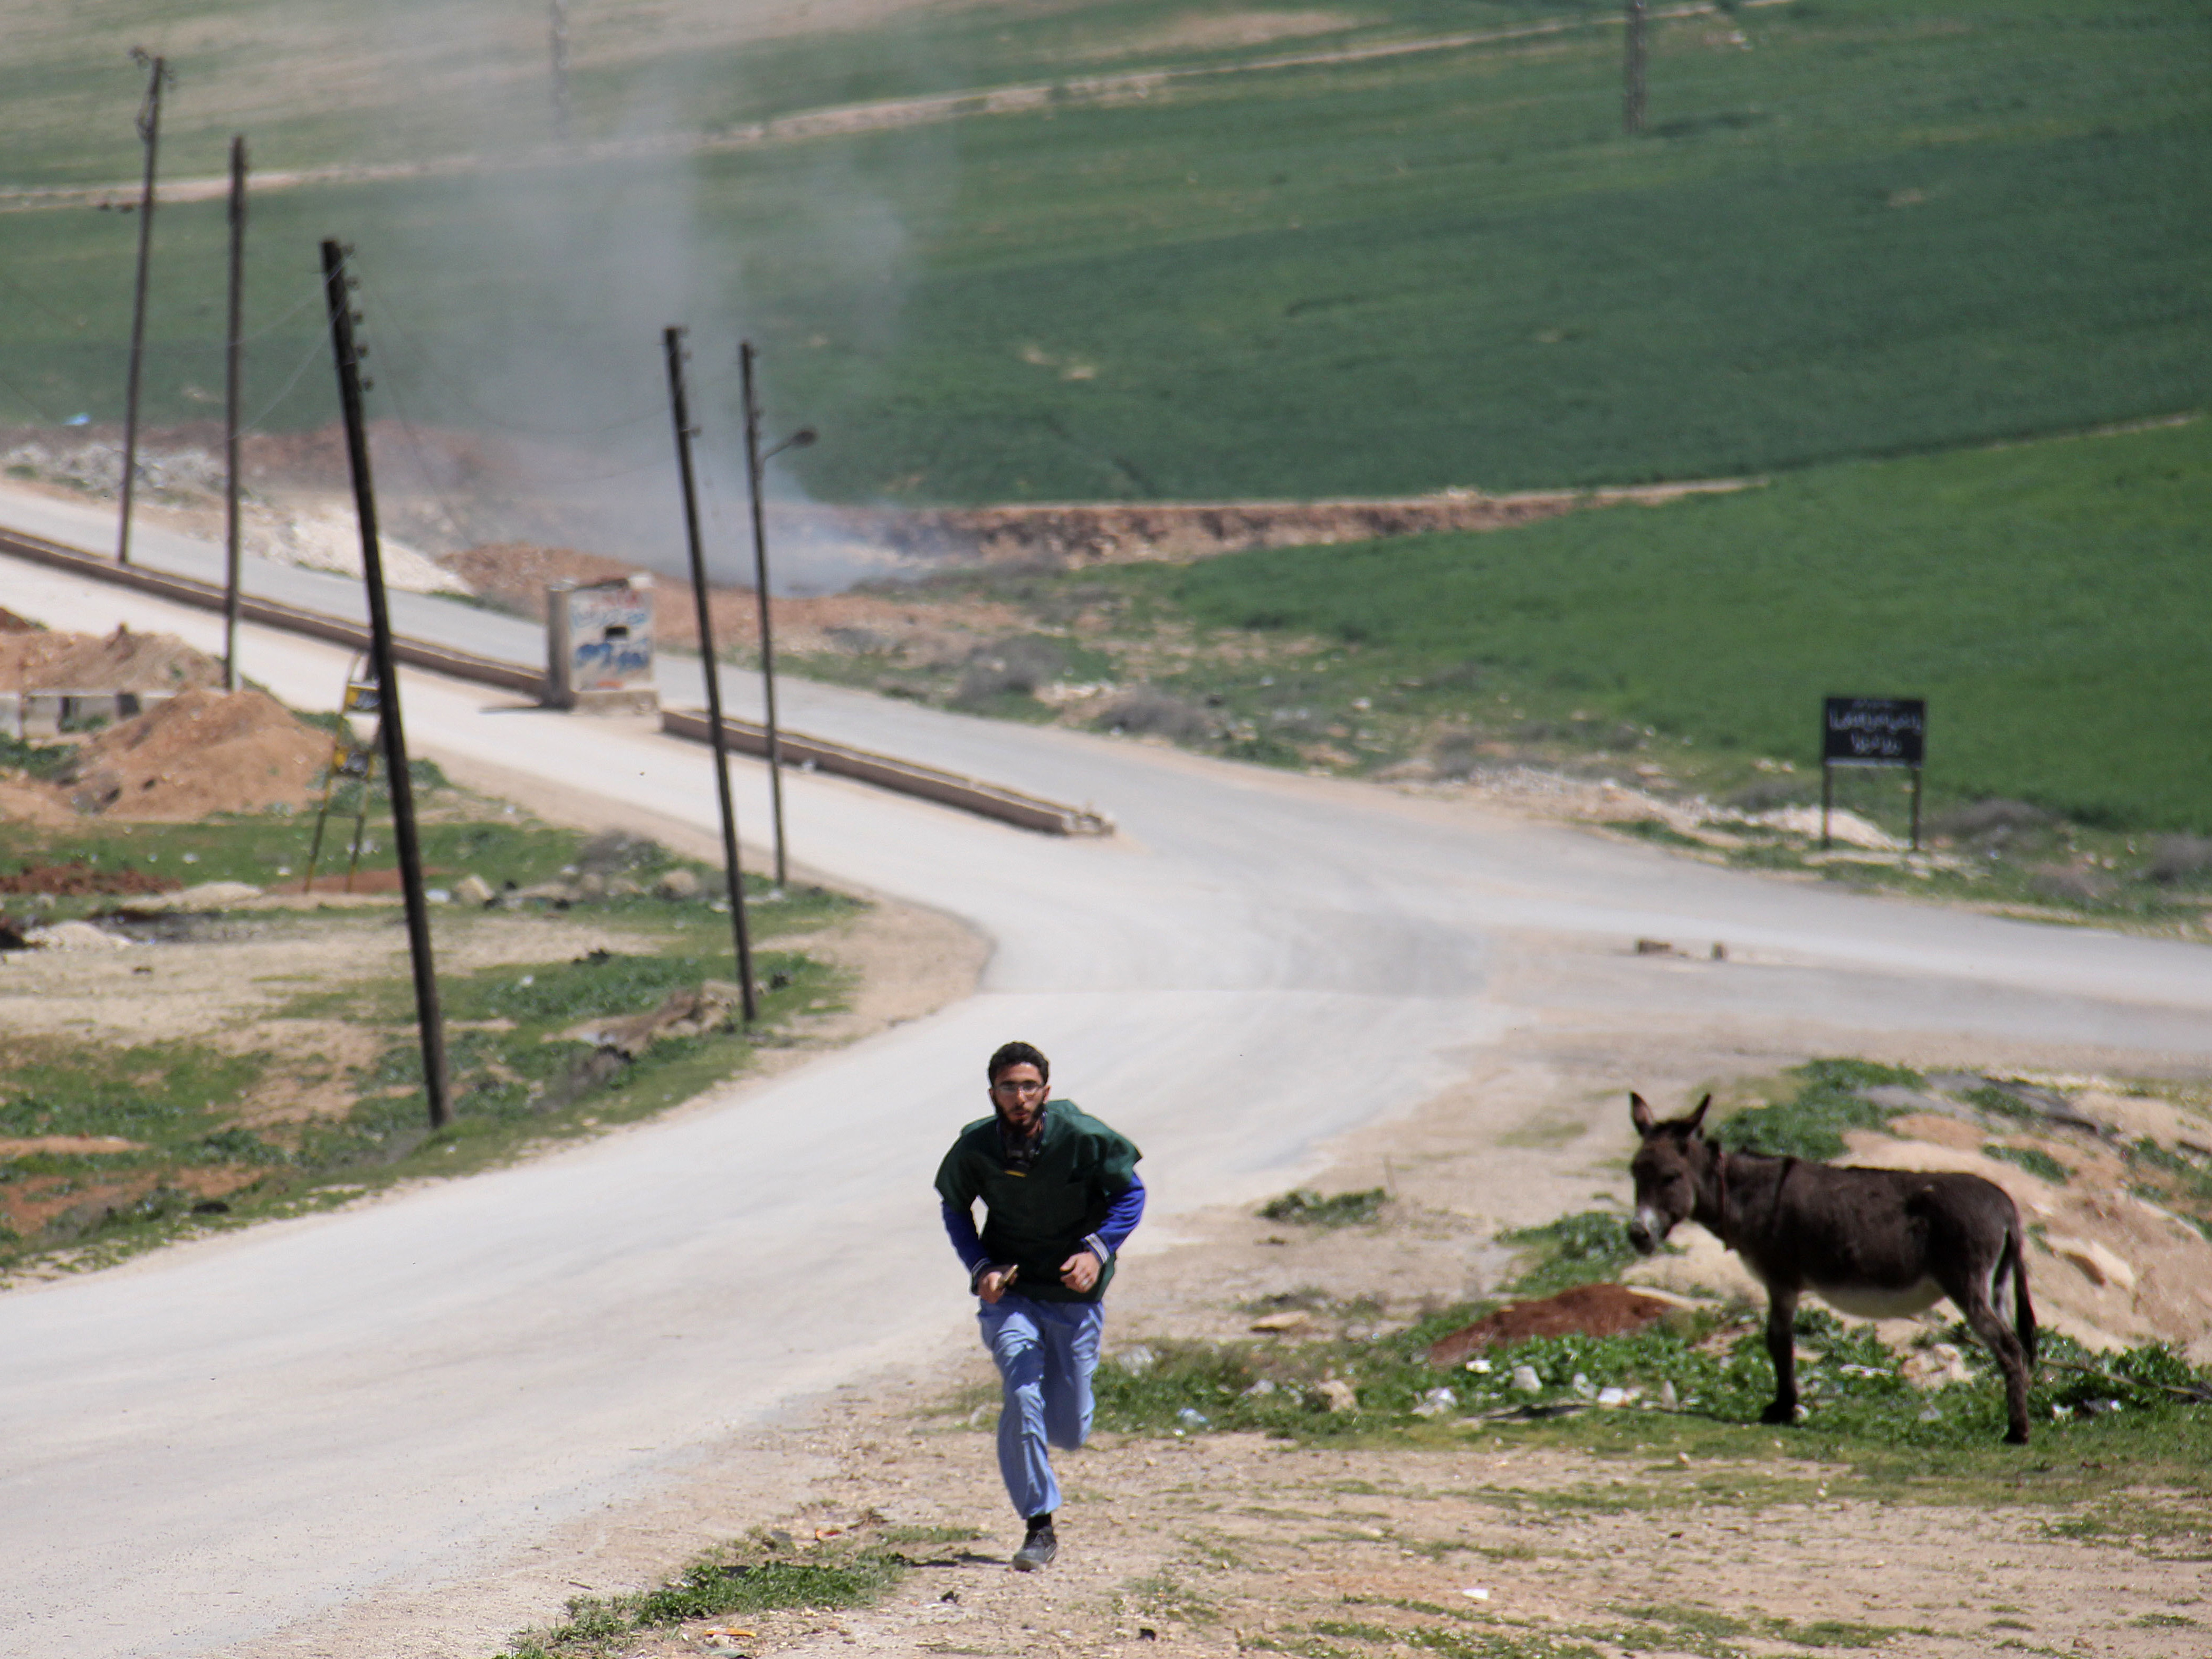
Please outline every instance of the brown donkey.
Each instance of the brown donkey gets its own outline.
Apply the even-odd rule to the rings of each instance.
[[[1777,1375],[1777,1395],[1761,1419],[1771,1425],[1794,1422],[1797,1403],[1793,1328],[1797,1299],[1808,1289],[1844,1312],[1869,1318],[1916,1314],[1947,1295],[1998,1362],[2006,1381],[2009,1442],[2028,1441],[2027,1391],[2037,1328],[2029,1297],[2021,1221],[2012,1199],[1999,1187],[1972,1174],[1838,1167],[1801,1159],[1725,1151],[1700,1133],[1711,1095],[1688,1117],[1657,1122],[1645,1100],[1632,1093],[1632,1115],[1642,1142],[1632,1164],[1637,1199],[1629,1238],[1639,1254],[1651,1255],[1680,1221],[1692,1218],[1741,1256],[1769,1291],[1767,1345]],[[2014,1296],[2014,1326],[2009,1330],[1996,1310],[2008,1275]]]

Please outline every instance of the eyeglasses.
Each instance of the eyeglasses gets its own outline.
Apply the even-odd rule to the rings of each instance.
[[[992,1086],[993,1092],[1024,1096],[1042,1094],[1048,1085],[1042,1081],[1034,1081],[1006,1079],[994,1083]]]

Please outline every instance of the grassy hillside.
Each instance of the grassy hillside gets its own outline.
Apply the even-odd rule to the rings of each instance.
[[[320,366],[283,389],[316,347],[312,311],[280,324],[308,280],[317,235],[354,239],[389,342],[377,398],[416,420],[560,434],[635,468],[663,465],[656,330],[690,319],[706,374],[746,329],[763,343],[778,410],[826,434],[793,468],[822,497],[937,501],[1397,493],[1465,484],[1503,488],[1770,471],[1855,455],[1903,453],[2202,405],[2212,393],[2212,100],[2201,71],[2212,22],[2192,0],[1802,0],[1665,24],[1656,31],[1650,135],[1622,138],[1613,9],[1542,3],[1353,8],[1334,33],[1239,47],[1190,28],[1191,9],[1113,0],[1073,10],[919,8],[882,28],[739,46],[707,37],[692,61],[580,47],[580,121],[588,131],[696,131],[781,108],[1146,64],[1220,64],[1439,28],[1589,19],[1589,26],[1444,52],[1167,81],[1146,96],[662,161],[297,189],[258,206],[254,401],[272,427],[319,422],[330,407]],[[10,215],[0,270],[0,419],[118,412],[133,221],[81,209]],[[545,120],[529,31],[501,38],[478,85],[429,75],[408,102],[375,108],[358,79],[324,109],[307,76],[256,143],[262,166],[538,143]],[[163,210],[151,401],[159,420],[206,412],[220,301],[220,205]],[[222,84],[219,62],[179,86],[179,168],[212,168],[216,133],[181,112]],[[127,174],[128,86],[107,113],[98,177]],[[68,170],[45,126],[25,176]],[[726,428],[726,386],[705,392],[715,434]]]
[[[2212,664],[2201,642],[2212,605],[2212,422],[1932,458],[1815,468],[1739,495],[1578,515],[1510,532],[1239,555],[1133,577],[1200,626],[1308,632],[1353,647],[1329,678],[1334,696],[1370,696],[1379,718],[1435,703],[1437,684],[1469,685],[1477,706],[1506,693],[1523,711],[1656,727],[1662,739],[1818,765],[1820,700],[1827,694],[1927,696],[1930,789],[1948,798],[2021,797],[2083,823],[2128,829],[2212,829]]]

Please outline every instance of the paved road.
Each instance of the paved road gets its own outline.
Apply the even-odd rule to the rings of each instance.
[[[1536,1006],[1585,1017],[1826,1019],[1844,1050],[1893,1032],[2102,1045],[2201,1060],[2212,1052],[2212,952],[2179,945],[2011,923],[1735,874],[1593,837],[1076,734],[984,723],[794,683],[792,725],[1108,808],[1124,830],[1112,842],[1050,840],[828,778],[793,776],[787,792],[796,852],[824,871],[967,917],[997,941],[981,994],[696,1115],[439,1190],[188,1248],[112,1273],[0,1297],[0,1655],[219,1654],[392,1584],[424,1585],[508,1555],[568,1522],[672,1481],[699,1449],[858,1366],[933,1345],[958,1327],[964,1303],[936,1228],[926,1179],[954,1127],[980,1111],[980,1056],[1010,1034],[1039,1041],[1079,1097],[1146,1145],[1157,1231],[1178,1212],[1279,1188],[1332,1133],[1419,1106]],[[714,808],[703,750],[627,728],[520,708],[497,694],[410,674],[404,710],[418,748],[490,761],[705,826]],[[61,626],[164,628],[207,643],[216,619],[0,560],[4,604]],[[298,705],[329,707],[343,664],[331,649],[249,629],[248,672]],[[1638,935],[1730,944],[1727,963],[1638,963],[1625,948]],[[763,822],[766,791],[748,765],[738,793],[746,823]]]

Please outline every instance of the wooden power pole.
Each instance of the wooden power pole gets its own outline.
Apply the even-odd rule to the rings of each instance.
[[[734,806],[730,781],[717,659],[711,624],[710,601],[700,532],[691,443],[695,433],[690,425],[684,371],[684,328],[669,325],[664,331],[664,344],[708,710],[711,746],[718,793],[726,876],[744,1017],[748,1025],[758,1020],[758,1011],[747,921]]]
[[[224,665],[226,690],[235,692],[240,688],[237,644],[240,606],[241,544],[240,511],[240,489],[239,447],[242,390],[241,368],[243,266],[246,210],[246,149],[243,135],[234,135],[232,145],[228,212],[230,245],[226,343],[226,565]]]
[[[155,209],[161,91],[170,76],[165,58],[133,47],[131,57],[149,67],[149,86],[136,124],[144,150],[143,181],[139,211],[139,234],[132,328],[127,371],[125,445],[120,486],[120,512],[117,558],[119,564],[128,564],[129,556],[149,266],[151,231]]]
[[[570,137],[570,118],[569,65],[570,41],[568,0],[549,0],[549,48],[551,99],[556,139],[564,143]]]
[[[1630,137],[1644,132],[1646,118],[1646,53],[1647,0],[1626,0],[1625,54],[1624,131]]]
[[[357,367],[362,352],[355,343],[347,251],[332,239],[320,245],[327,305],[361,539],[371,629],[371,659],[378,689],[379,737],[385,761],[404,901],[430,1127],[434,1132],[447,1126],[451,1117],[447,1061],[411,787],[378,531],[362,394],[367,385]]]
[[[780,741],[767,548],[765,537],[759,413],[755,386],[755,352],[750,340],[740,343],[741,393],[744,404],[744,440],[746,459],[751,532],[755,558],[757,603],[763,683],[768,768],[770,787],[775,884],[781,889],[787,881]]]

